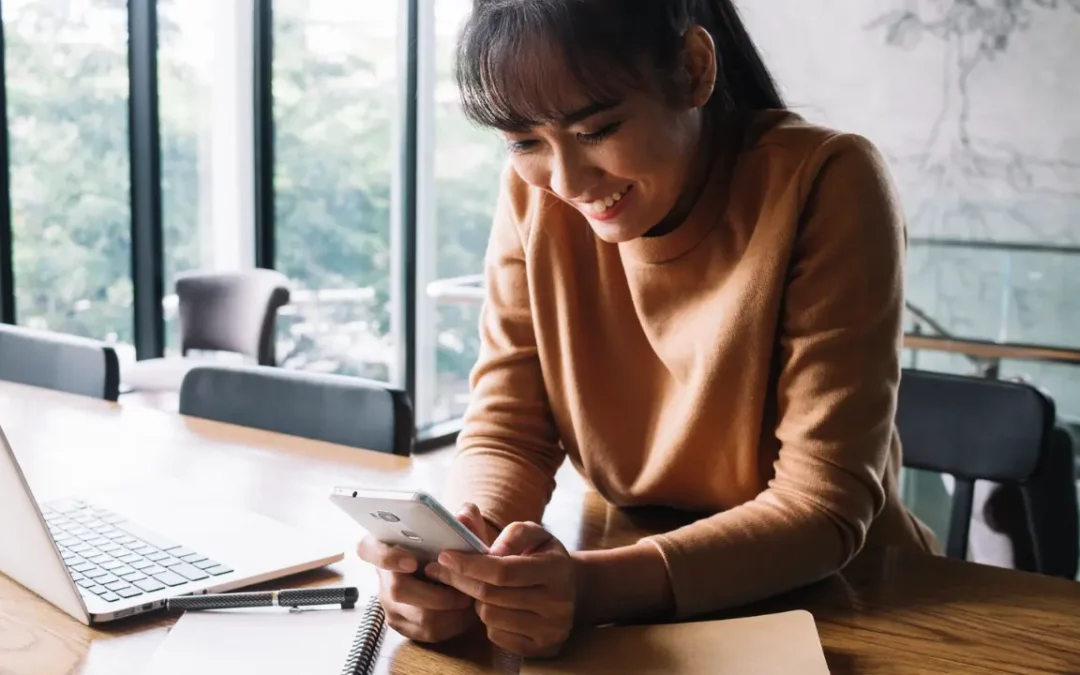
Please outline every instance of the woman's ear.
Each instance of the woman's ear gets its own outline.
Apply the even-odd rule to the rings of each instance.
[[[693,25],[687,31],[684,40],[683,65],[688,85],[688,103],[693,107],[698,108],[704,106],[712,96],[717,80],[717,60],[715,44],[709,32],[699,25]]]

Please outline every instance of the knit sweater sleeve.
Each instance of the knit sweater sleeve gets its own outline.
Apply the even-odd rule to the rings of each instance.
[[[775,435],[781,448],[766,489],[753,500],[671,532],[645,539],[659,547],[667,565],[680,618],[748,602],[816,581],[842,568],[863,546],[868,529],[885,502],[883,479],[894,434],[894,416],[899,381],[903,299],[904,223],[882,158],[868,141],[856,136],[840,135],[827,140],[805,164],[800,182],[801,206],[778,329]]]
[[[471,375],[471,397],[447,486],[448,499],[454,507],[462,501],[476,502],[487,519],[501,528],[514,521],[539,520],[554,488],[554,477],[566,454],[555,427],[544,383],[532,315],[525,251],[528,237],[527,223],[534,214],[527,187],[512,170],[507,168],[485,257],[486,298],[480,313],[480,355]]]

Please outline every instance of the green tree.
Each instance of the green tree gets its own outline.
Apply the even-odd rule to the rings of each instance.
[[[384,367],[349,356],[354,346],[347,337],[350,326],[367,327],[379,337],[390,331],[390,254],[391,188],[397,161],[396,120],[400,117],[397,37],[374,37],[361,25],[317,23],[309,0],[277,0],[275,4],[274,49],[274,88],[277,267],[305,289],[374,288],[375,302],[343,305],[320,317],[335,324],[331,335],[320,340],[306,331],[312,321],[299,317],[286,326],[295,336],[290,363],[299,367],[315,367],[382,378],[388,374]],[[480,273],[504,154],[496,138],[489,132],[471,127],[452,105],[440,104],[436,111],[436,197],[437,241],[420,244],[437,247],[437,276],[446,277]],[[477,357],[477,308],[444,304],[438,306],[439,369],[448,379],[462,381]],[[452,44],[444,41],[437,45],[437,86],[444,90],[450,82]],[[348,48],[327,48],[326,40],[345,40]]]
[[[165,292],[170,293],[176,273],[200,267],[202,262],[199,246],[199,201],[200,117],[205,111],[200,108],[206,99],[205,92],[210,83],[202,79],[195,66],[182,55],[181,51],[193,36],[185,35],[174,16],[183,3],[192,0],[158,0],[158,69],[161,177]],[[188,30],[212,30],[212,26],[193,26]]]
[[[382,336],[390,331],[390,208],[393,161],[392,121],[396,100],[396,81],[379,73],[377,58],[384,54],[394,57],[394,43],[357,39],[351,49],[330,50],[318,42],[320,33],[349,33],[352,27],[315,24],[308,0],[278,0],[275,4],[273,87],[275,134],[276,266],[299,286],[308,289],[373,288],[376,294],[374,303],[343,303],[319,318],[333,325],[333,340],[320,340],[305,329],[289,331],[299,337],[290,355],[293,365],[386,379],[388,373],[385,364],[360,361],[349,355],[354,347],[341,337],[349,327]]]
[[[18,319],[55,330],[127,342],[132,341],[126,0],[5,0]],[[390,262],[391,189],[398,151],[395,136],[398,111],[397,36],[372,37],[363,25],[318,24],[311,0],[275,0],[274,89],[277,267],[305,289],[373,289],[375,298],[296,314],[281,321],[291,365],[382,378],[389,374],[378,355],[358,354],[357,344],[371,336],[385,340],[390,331]],[[166,287],[178,272],[199,266],[200,121],[208,83],[182,53],[188,39],[177,22],[184,0],[159,0],[158,14],[162,181]],[[465,122],[452,101],[442,100],[436,110],[436,242],[436,275],[446,277],[480,273],[504,155],[497,137]],[[440,304],[437,309],[439,373],[450,389],[460,392],[477,353],[477,306]],[[451,90],[452,40],[437,43],[437,87]],[[347,44],[328,49],[327,35]]]
[[[101,0],[75,7],[62,0],[23,0],[4,3],[13,234],[13,251],[18,322],[53,330],[125,342],[132,341],[132,290],[130,278],[130,227],[128,147],[126,7],[125,0]],[[94,12],[95,27],[88,26],[87,15]]]

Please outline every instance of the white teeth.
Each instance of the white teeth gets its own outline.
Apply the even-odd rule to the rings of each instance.
[[[597,213],[602,213],[621,200],[629,189],[629,185],[626,190],[620,192],[616,192],[602,199],[599,199],[587,205],[587,208],[591,211]]]

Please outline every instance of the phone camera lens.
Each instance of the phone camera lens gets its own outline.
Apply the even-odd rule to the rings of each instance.
[[[353,491],[352,493],[352,497],[355,498],[357,497],[358,493],[357,491]]]
[[[392,513],[384,511],[378,511],[378,517],[387,522],[399,522],[400,520],[397,516]]]

